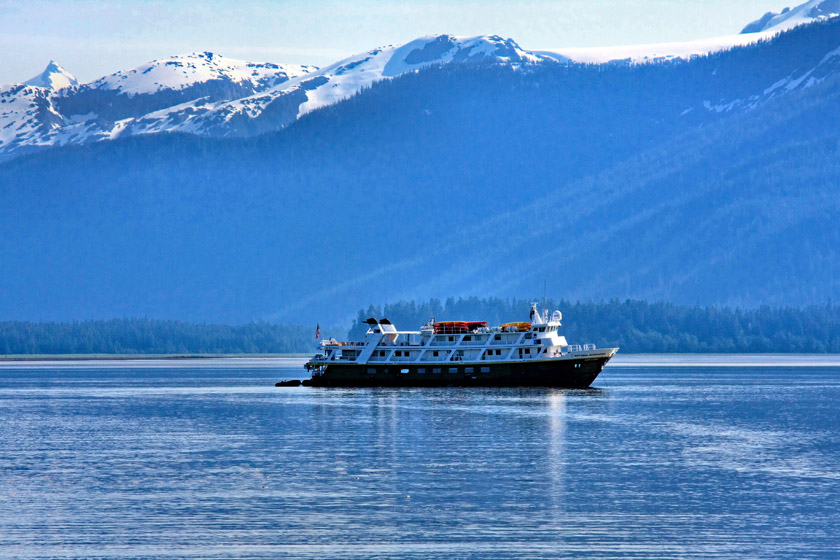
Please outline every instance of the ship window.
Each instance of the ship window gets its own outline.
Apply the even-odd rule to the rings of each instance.
[[[454,368],[449,368],[449,373],[457,373],[458,369],[457,367],[452,367]]]
[[[489,367],[481,367],[481,372],[484,373],[489,373],[490,369]]]
[[[426,369],[424,368],[418,368],[417,371],[418,374],[424,374],[426,373]]]
[[[453,336],[449,336],[448,339],[450,342],[454,341],[454,337]]]
[[[395,351],[394,353],[394,357],[398,357],[401,356],[401,352],[399,351]]]
[[[537,345],[541,344],[541,339],[540,341],[539,339],[535,341],[535,344],[539,344]]]
[[[439,356],[439,352],[437,351],[433,351],[433,355],[434,357],[438,357]]]
[[[494,340],[501,340],[501,335],[498,335],[498,334],[494,336]]]
[[[375,374],[376,370],[375,368],[367,368],[367,373],[370,374]]]
[[[496,351],[496,355],[501,355],[501,349],[497,349]]]
[[[465,369],[465,373],[472,373],[474,372],[474,368],[470,367],[466,367]]]
[[[469,341],[471,340],[471,336],[465,336],[463,340],[465,341]]]
[[[439,373],[437,374],[441,373],[441,368],[433,368],[433,373]]]

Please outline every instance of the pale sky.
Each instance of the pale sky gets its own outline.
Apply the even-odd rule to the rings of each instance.
[[[175,1],[81,0],[0,0],[0,83],[22,82],[41,72],[52,58],[83,82],[167,56],[198,51],[210,51],[230,57],[259,62],[292,63],[323,66],[350,55],[383,45],[403,43],[420,36],[445,33],[462,36],[494,34],[512,38],[525,49],[622,45],[690,40],[736,33],[749,22],[766,13],[802,3],[779,0],[538,0],[531,1],[469,0],[407,0],[403,1],[361,0],[307,1],[299,0]]]

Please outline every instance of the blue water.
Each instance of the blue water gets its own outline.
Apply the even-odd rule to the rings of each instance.
[[[716,361],[677,356],[661,360],[628,357],[609,365],[590,391],[535,389],[360,389],[274,388],[275,380],[303,376],[298,361],[232,361],[0,365],[0,558],[840,558],[840,365],[836,357],[797,360],[726,357]]]

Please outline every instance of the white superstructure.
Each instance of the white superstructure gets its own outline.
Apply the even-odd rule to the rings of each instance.
[[[509,323],[491,328],[484,322],[457,321],[437,322],[432,319],[418,331],[400,331],[387,319],[378,320],[371,318],[366,321],[370,326],[363,342],[340,342],[333,339],[321,341],[321,353],[309,362],[315,367],[331,364],[396,364],[495,363],[593,358],[610,358],[617,348],[597,350],[594,344],[570,345],[560,331],[562,315],[559,311],[541,316],[535,303],[531,310],[531,322]]]

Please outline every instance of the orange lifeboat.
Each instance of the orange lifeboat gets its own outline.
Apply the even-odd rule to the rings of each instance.
[[[518,332],[525,332],[530,330],[532,325],[530,322],[513,322],[507,323],[501,325],[502,328],[506,330],[510,327],[515,327]]]

